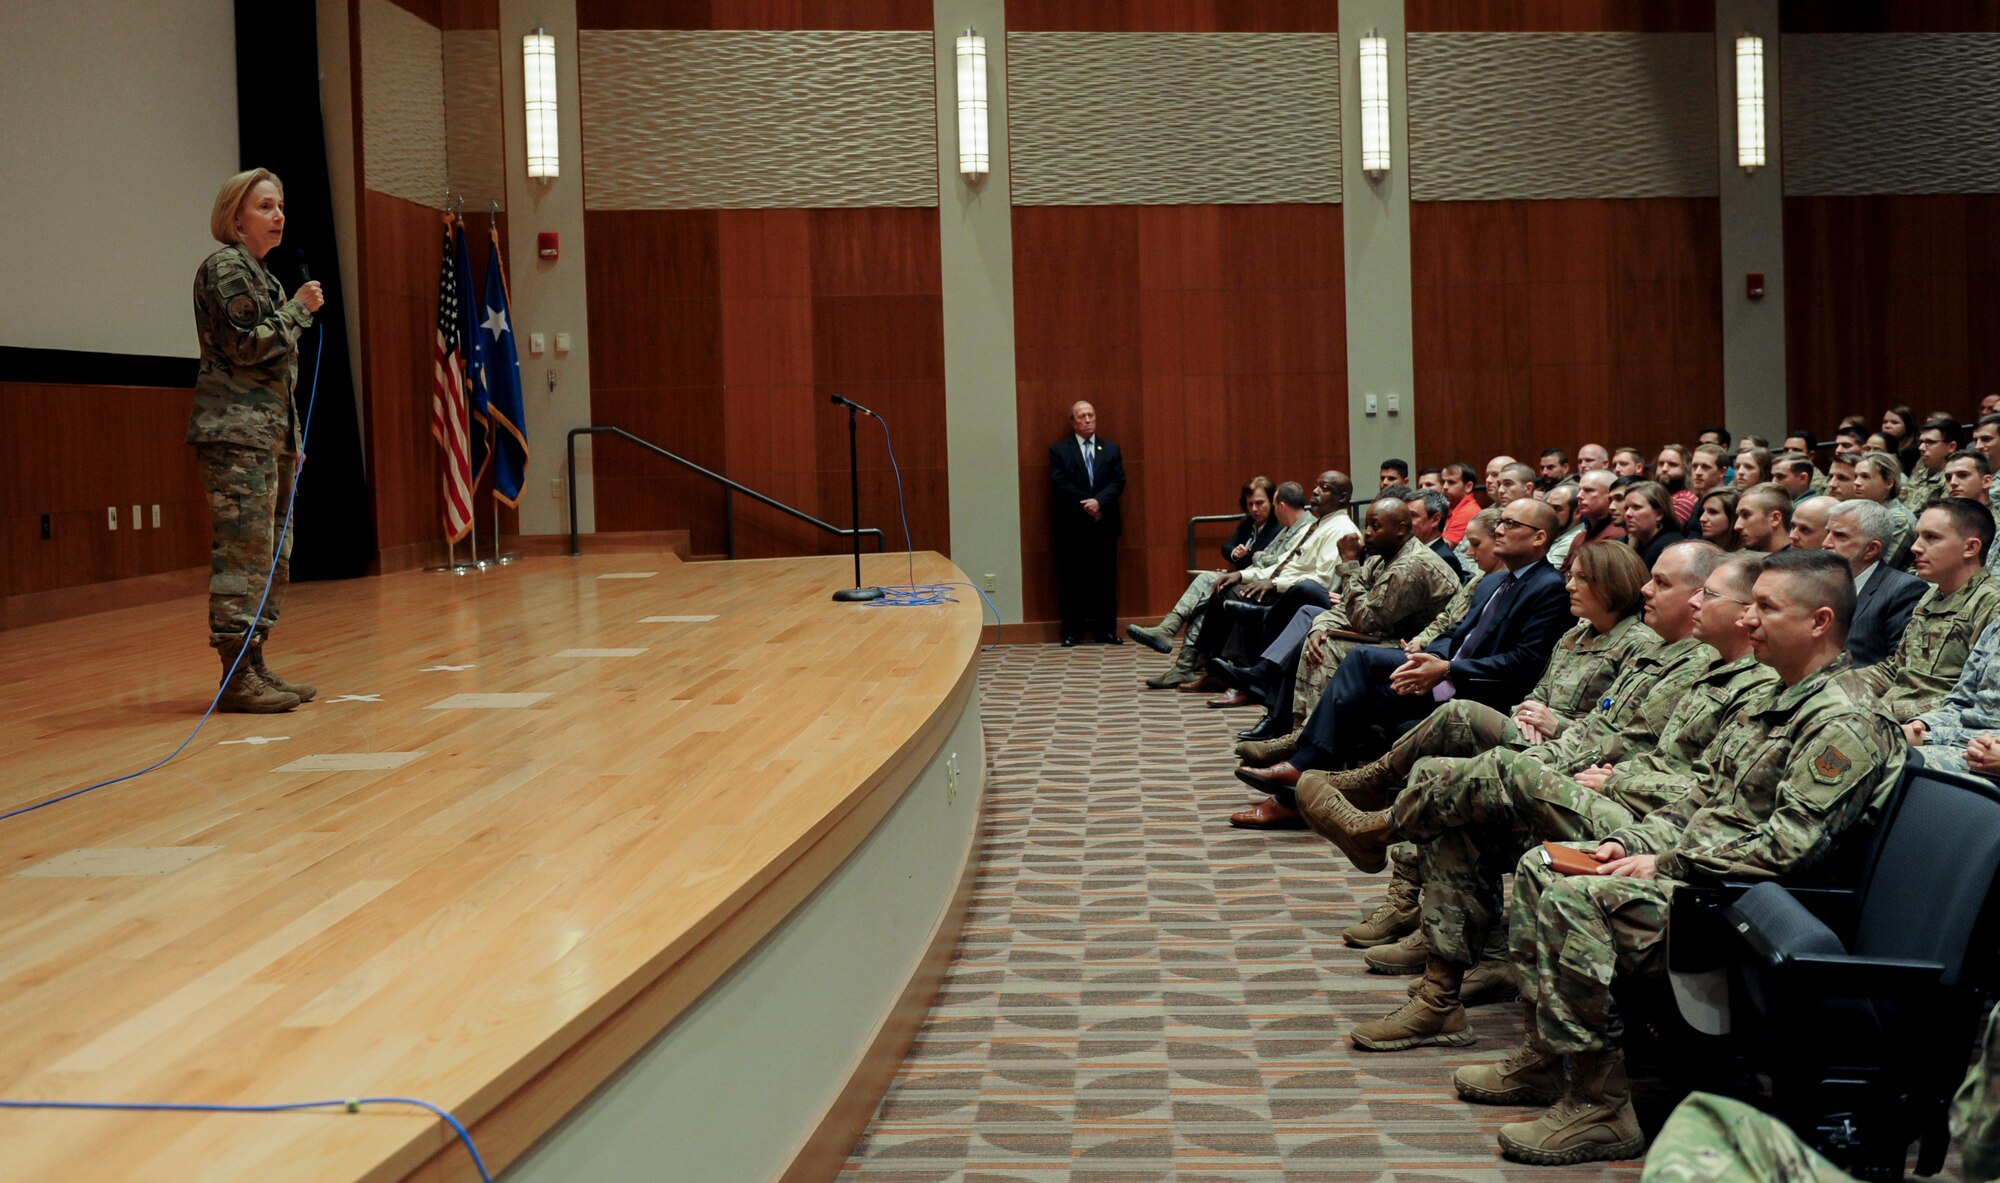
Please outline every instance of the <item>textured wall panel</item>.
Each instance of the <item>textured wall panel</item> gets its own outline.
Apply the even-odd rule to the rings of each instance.
[[[1012,198],[1016,205],[1338,203],[1341,196],[1338,38],[1332,34],[1019,32],[1007,35]]]
[[[580,32],[579,52],[587,209],[915,206],[937,205],[937,149],[934,46],[930,31],[751,31],[588,29]]]
[[[498,32],[491,30],[450,30],[443,33],[443,75],[447,173],[452,192],[465,197],[467,211],[485,211],[490,200],[505,208],[505,159],[502,124],[501,63]]]
[[[2000,34],[1789,35],[1783,38],[1784,189],[1788,195],[1899,195],[2000,192],[2000,123],[1994,116],[2000,85]]]
[[[442,35],[439,29],[388,0],[362,0],[360,11],[364,184],[371,189],[437,208],[443,207],[447,167]]]
[[[1410,195],[1416,200],[1564,199],[1714,196],[1718,191],[1714,37],[1702,34],[1585,33],[1429,33],[1407,36]]]

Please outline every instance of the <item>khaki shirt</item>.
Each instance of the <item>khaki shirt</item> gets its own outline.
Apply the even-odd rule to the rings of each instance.
[[[1694,765],[1691,788],[1683,798],[1608,836],[1632,853],[1658,853],[1658,874],[1671,879],[1772,878],[1798,873],[1823,860],[1850,829],[1871,823],[1902,770],[1908,746],[1898,724],[1879,708],[1844,654],[1794,685],[1770,688],[1738,708]]]
[[[2000,582],[1982,568],[1954,593],[1940,598],[1936,586],[1929,587],[1917,602],[1897,650],[1886,660],[1861,670],[1857,675],[1861,682],[1879,696],[1882,708],[1898,721],[1910,720],[1942,703],[1955,684],[1969,653],[1981,634],[2000,614]]]
[[[299,445],[297,417],[293,401],[297,372],[297,340],[313,320],[301,303],[285,297],[282,287],[261,262],[238,244],[219,248],[204,261],[195,278],[193,297],[200,355],[192,415],[186,437],[187,443],[232,443],[282,453],[296,451]]]

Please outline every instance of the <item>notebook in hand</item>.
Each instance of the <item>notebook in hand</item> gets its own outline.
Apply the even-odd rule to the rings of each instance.
[[[1596,875],[1601,864],[1589,852],[1553,842],[1543,842],[1542,847],[1543,863],[1562,875]]]

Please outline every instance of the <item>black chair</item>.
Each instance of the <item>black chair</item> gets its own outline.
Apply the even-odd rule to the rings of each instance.
[[[2000,787],[1984,779],[1917,768],[1906,771],[1865,851],[1854,887],[1801,887],[1768,882],[1748,887],[1719,910],[1733,948],[1722,951],[1730,967],[1732,1024],[1749,1066],[1770,1078],[1769,1108],[1835,1163],[1863,1178],[1902,1179],[1909,1144],[1920,1142],[1917,1172],[1927,1176],[1941,1169],[1949,1139],[1947,1120],[1950,1098],[1963,1077],[1987,1007],[2000,931]]]

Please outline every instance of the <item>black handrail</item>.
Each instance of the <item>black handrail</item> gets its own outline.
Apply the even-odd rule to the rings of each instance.
[[[736,558],[735,516],[732,495],[739,492],[761,503],[841,538],[849,538],[857,535],[874,535],[879,554],[886,549],[886,536],[880,528],[852,530],[834,526],[708,469],[615,426],[590,426],[571,429],[567,434],[567,471],[570,535],[570,554],[574,557],[581,556],[576,491],[576,438],[580,435],[612,435],[630,442],[658,456],[676,463],[724,487],[727,558]]]
[[[1198,524],[1241,521],[1244,515],[1241,511],[1231,514],[1194,516],[1188,520],[1187,533],[1187,570],[1209,569],[1198,565],[1197,528]]]

